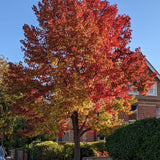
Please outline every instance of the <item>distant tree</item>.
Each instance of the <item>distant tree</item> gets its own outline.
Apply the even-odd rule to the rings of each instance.
[[[25,117],[18,116],[20,117],[17,117],[14,123],[13,134],[13,138],[11,142],[9,140],[9,142],[11,146],[12,147],[14,148],[25,147],[30,144],[34,141],[41,140],[47,140],[43,137],[45,136],[43,136],[29,137],[31,138],[27,137],[27,138],[20,135],[19,132],[20,131],[22,131],[26,129],[27,127],[26,123],[25,122]]]
[[[34,137],[31,139],[28,138],[28,139],[20,137],[21,136],[17,134],[19,130],[23,130],[28,127],[27,126],[24,122],[25,118],[25,116],[23,117],[15,115],[12,110],[12,104],[16,102],[21,96],[15,93],[15,94],[10,95],[10,94],[5,82],[5,77],[8,72],[9,68],[9,65],[7,61],[4,57],[5,56],[1,56],[0,59],[0,123],[0,128],[1,144],[3,144],[6,148],[7,149],[10,147],[21,147],[27,144],[31,143],[31,141],[38,138],[39,137]]]
[[[129,113],[131,104],[134,102],[134,98],[128,94],[128,90],[137,90],[144,95],[148,92],[154,82],[154,75],[149,76],[145,58],[141,53],[139,48],[134,51],[130,51],[129,44],[131,40],[130,18],[125,15],[117,15],[118,10],[116,5],[111,5],[105,0],[44,0],[38,3],[38,7],[32,6],[39,23],[39,27],[24,25],[24,31],[25,39],[21,41],[23,46],[25,64],[26,68],[22,64],[16,65],[11,64],[8,76],[8,81],[6,80],[10,89],[10,93],[14,94],[15,92],[23,96],[13,106],[15,113],[25,116],[28,129],[22,132],[24,136],[34,136],[40,134],[46,134],[55,137],[63,134],[65,130],[73,129],[75,147],[74,156],[74,160],[80,160],[80,137],[86,132],[90,130],[95,130],[101,133],[105,133],[108,129],[119,125],[120,121],[118,117],[121,112]],[[69,126],[70,122],[73,125]]]
[[[8,142],[10,142],[11,143],[13,136],[14,123],[16,118],[17,117],[13,116],[12,110],[11,108],[11,104],[15,102],[16,98],[16,96],[14,95],[11,96],[8,92],[8,88],[6,86],[4,82],[4,77],[6,73],[7,75],[9,65],[8,64],[7,60],[2,56],[0,58],[0,133],[1,137],[4,137],[1,139],[1,143],[3,143],[4,142],[7,148],[9,146]]]

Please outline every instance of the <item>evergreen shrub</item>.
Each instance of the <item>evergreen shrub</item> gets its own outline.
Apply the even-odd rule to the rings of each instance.
[[[147,119],[139,120],[134,123],[127,125],[117,129],[114,133],[106,137],[106,149],[110,157],[114,160],[156,160],[160,159],[160,119],[153,118],[149,118]]]

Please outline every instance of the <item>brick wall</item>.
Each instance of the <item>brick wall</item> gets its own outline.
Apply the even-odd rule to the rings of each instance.
[[[146,118],[156,117],[156,104],[146,103],[148,102],[142,102],[144,103],[139,103],[138,106],[138,119],[140,120]]]
[[[91,142],[95,141],[94,134],[95,133],[87,132],[85,136],[86,136],[86,142]]]
[[[92,133],[88,131],[89,132],[87,132],[84,134],[83,135],[81,138],[81,142],[90,142],[97,141],[98,140],[97,133],[96,132]]]
[[[81,142],[91,142],[99,140],[98,139],[96,135],[98,134],[95,133],[87,132],[85,133],[84,133],[82,137],[80,139]],[[69,133],[69,142],[73,142],[74,141],[74,137],[73,130],[70,130]]]

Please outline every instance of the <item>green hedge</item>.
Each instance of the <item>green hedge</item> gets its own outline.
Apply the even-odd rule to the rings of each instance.
[[[61,160],[61,156],[63,148],[61,147],[63,146],[58,145],[58,144],[51,141],[46,141],[48,142],[39,143],[34,146],[31,150],[32,156],[32,160],[50,160],[54,159],[57,160]]]
[[[48,141],[44,142],[38,143],[32,147],[31,151],[32,155],[32,160],[73,160],[74,150],[74,144],[72,143],[66,143],[63,145],[58,145],[58,143],[51,141]],[[103,142],[91,142],[89,143],[82,143],[80,144],[81,154],[81,159],[84,157],[90,157],[95,156],[98,151],[103,152],[105,149],[105,143]]]
[[[114,160],[118,159],[119,160],[156,160],[160,159],[160,119],[153,118],[149,118],[149,119],[140,120],[135,122],[135,123],[124,126],[118,129],[111,135],[107,137],[106,138],[106,148],[109,154],[113,159]]]
[[[81,160],[83,157],[91,157],[95,156],[95,154],[94,149],[90,146],[92,145],[90,145],[86,143],[87,144],[82,144],[81,143],[80,148],[81,158],[80,156]]]
[[[98,141],[96,142],[90,142],[86,143],[89,144],[96,152],[99,151],[97,152],[102,152],[106,151],[105,146],[105,141]]]

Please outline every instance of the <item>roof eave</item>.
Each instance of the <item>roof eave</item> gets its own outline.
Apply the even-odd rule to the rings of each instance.
[[[157,72],[158,74],[157,73],[157,77],[160,81],[160,76],[158,72],[156,70],[150,63],[148,60],[146,62],[149,68],[152,72]]]

